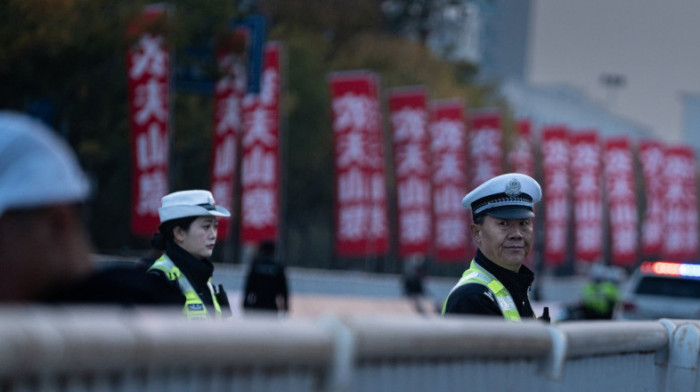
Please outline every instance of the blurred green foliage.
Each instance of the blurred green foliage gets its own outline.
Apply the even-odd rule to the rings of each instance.
[[[326,76],[328,72],[353,69],[369,69],[381,75],[383,87],[425,84],[431,98],[463,98],[469,108],[498,104],[490,87],[475,85],[469,80],[475,69],[472,64],[451,64],[437,58],[420,42],[409,40],[392,34],[376,0],[260,0],[258,10],[269,17],[268,39],[285,43],[287,73],[283,100],[284,122],[283,258],[290,265],[330,268],[358,268],[397,273],[400,265],[393,255],[377,260],[334,260],[332,236],[333,165],[330,114]],[[125,66],[128,43],[125,33],[128,24],[147,2],[143,1],[75,0],[4,0],[0,8],[0,107],[22,110],[43,110],[44,117],[71,143],[95,185],[96,192],[88,208],[87,218],[93,241],[98,251],[125,254],[143,254],[149,239],[131,237],[129,228],[130,172],[129,130]],[[173,0],[168,21],[169,39],[177,74],[196,68],[204,82],[212,82],[215,76],[212,53],[215,38],[225,31],[230,21],[246,16],[237,11],[235,2],[220,0]],[[209,186],[209,176],[212,118],[212,97],[210,93],[181,88],[176,83],[173,106],[170,179],[172,190]],[[238,249],[236,241],[226,246]]]

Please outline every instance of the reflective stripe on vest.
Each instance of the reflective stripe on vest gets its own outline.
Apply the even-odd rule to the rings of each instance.
[[[205,305],[197,294],[190,282],[166,254],[163,254],[160,258],[156,260],[149,270],[159,270],[165,273],[166,277],[171,281],[177,281],[178,285],[186,300],[183,309],[183,313],[190,319],[207,319],[208,313]],[[212,300],[216,311],[217,317],[221,318],[221,309],[218,303],[213,286],[210,278],[206,284],[211,294]]]
[[[487,287],[494,295],[497,303],[505,319],[511,321],[522,321],[513,298],[503,284],[499,281],[476,262],[473,259],[470,266],[471,267],[464,272],[462,277],[452,289],[445,300],[442,310],[442,314],[445,314],[446,305],[450,295],[458,288],[466,284],[480,284]]]

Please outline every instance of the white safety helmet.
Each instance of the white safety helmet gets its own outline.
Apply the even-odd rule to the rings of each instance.
[[[0,217],[8,210],[43,207],[58,204],[82,202],[86,200],[90,192],[89,183],[72,150],[63,139],[42,122],[22,113],[11,111],[0,111]]]

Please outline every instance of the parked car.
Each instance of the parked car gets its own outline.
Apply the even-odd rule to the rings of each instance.
[[[621,299],[616,307],[613,318],[621,320],[642,319],[676,318],[683,319],[700,319],[700,264],[694,263],[656,261],[654,262],[645,262],[633,273],[623,289]]]

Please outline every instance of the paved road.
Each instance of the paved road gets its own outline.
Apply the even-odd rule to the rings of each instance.
[[[390,299],[397,299],[403,297],[401,275],[367,273],[350,271],[336,271],[293,268],[287,268],[287,274],[291,297],[298,295],[336,296]],[[539,278],[541,298],[534,304],[536,312],[540,312],[543,306],[550,306],[553,318],[557,318],[562,304],[573,303],[578,299],[581,287],[585,280],[579,277],[559,278],[545,276]],[[240,302],[239,296],[243,289],[246,267],[241,265],[219,264],[215,268],[214,280],[218,283],[222,283],[231,297],[234,305]],[[458,278],[428,277],[425,282],[427,294],[434,303],[440,306]]]
[[[310,269],[291,267],[286,269],[292,303],[295,296],[356,299],[364,301],[374,299],[377,303],[404,298],[401,275],[369,273],[364,272]],[[532,303],[536,313],[541,314],[543,306],[549,306],[552,318],[559,319],[564,305],[574,303],[578,300],[585,278],[579,277],[557,278],[549,276],[537,277],[536,283],[540,285],[540,298]],[[214,282],[223,284],[229,296],[234,312],[239,311],[247,266],[236,264],[215,264]],[[429,277],[425,281],[426,295],[438,308],[442,306],[443,301],[459,278]],[[132,258],[104,255],[95,255],[96,261],[133,262],[137,260]]]

